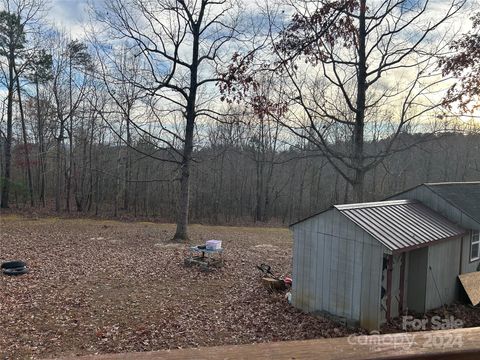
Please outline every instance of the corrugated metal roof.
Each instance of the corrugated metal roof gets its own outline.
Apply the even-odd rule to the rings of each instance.
[[[455,237],[463,235],[466,231],[424,205],[416,201],[410,200],[398,200],[394,201],[389,201],[341,205],[335,205],[334,207],[388,248],[394,252],[416,247],[426,246],[431,242]]]

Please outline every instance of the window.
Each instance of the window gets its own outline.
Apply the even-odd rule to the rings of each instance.
[[[470,261],[480,260],[480,233],[477,229],[476,231],[472,231],[471,236],[471,242],[470,257]]]

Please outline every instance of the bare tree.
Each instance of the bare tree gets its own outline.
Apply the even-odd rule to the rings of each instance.
[[[72,174],[74,171],[73,143],[74,133],[74,115],[84,98],[90,79],[88,74],[91,70],[91,60],[86,48],[86,45],[78,41],[68,39],[63,33],[57,33],[55,39],[52,39],[56,47],[53,52],[53,63],[52,74],[50,82],[55,103],[57,128],[56,131],[56,183],[55,207],[57,212],[61,210],[61,200],[63,184],[63,179],[65,179],[65,199],[67,212],[70,210],[70,202]],[[64,152],[64,143],[66,133],[69,141],[69,147],[68,158]],[[62,178],[62,168],[66,171]],[[62,162],[66,163],[63,168]]]
[[[330,164],[352,187],[354,201],[363,201],[365,192],[364,183],[366,174],[394,152],[404,150],[400,134],[413,130],[415,123],[423,120],[441,106],[441,90],[444,79],[436,68],[436,58],[445,52],[447,44],[448,24],[465,4],[464,0],[452,0],[439,15],[433,16],[433,1],[413,2],[402,0],[369,3],[365,0],[344,0],[339,1],[304,1],[292,3],[289,10],[293,12],[291,20],[284,28],[278,26],[279,20],[271,20],[271,44],[268,56],[263,61],[263,66],[255,71],[255,60],[251,53],[246,56],[235,56],[231,72],[224,75],[228,78],[233,77],[252,93],[251,100],[259,111],[273,115],[296,136],[306,139],[327,158]],[[270,72],[274,71],[283,77],[284,82],[272,102],[272,97],[259,96],[256,92],[255,73],[265,72],[265,68]],[[370,141],[378,142],[379,139],[390,139],[379,148],[365,145]],[[231,87],[226,92],[232,93]]]
[[[180,170],[180,190],[178,202],[177,227],[174,240],[184,240],[188,238],[187,228],[190,198],[190,182],[195,128],[198,118],[214,118],[218,115],[212,103],[215,98],[214,84],[219,80],[216,74],[217,69],[222,66],[227,46],[236,35],[236,19],[235,2],[226,0],[217,1],[157,0],[148,2],[137,0],[126,2],[118,0],[110,0],[107,5],[108,11],[100,15],[100,19],[111,29],[110,37],[126,41],[143,60],[146,66],[143,72],[144,81],[135,83],[153,99],[149,102],[163,136],[152,136],[163,145],[162,149],[168,150],[171,155],[165,160],[178,163]],[[183,120],[183,129],[179,132],[172,131],[172,119],[179,115]],[[173,143],[180,142],[183,148],[179,149]]]
[[[27,77],[33,84],[35,88],[35,111],[34,111],[37,121],[36,130],[38,142],[39,175],[39,183],[40,192],[39,197],[43,207],[45,207],[46,203],[45,197],[47,162],[46,158],[45,133],[45,116],[40,93],[40,87],[48,82],[51,78],[52,62],[52,58],[51,54],[48,54],[45,49],[41,49],[33,55],[31,63],[28,69]]]
[[[105,112],[100,110],[100,114],[105,118],[120,117],[121,124],[120,128],[125,130],[125,134],[116,130],[118,136],[121,137],[120,145],[125,145],[124,164],[123,193],[123,209],[129,211],[131,194],[130,187],[132,180],[132,153],[134,146],[133,139],[134,133],[139,132],[142,137],[142,128],[137,125],[145,114],[145,104],[141,102],[142,98],[146,96],[142,88],[135,85],[141,82],[142,70],[141,62],[139,57],[124,45],[117,51],[106,51],[95,41],[93,41],[96,51],[98,67],[100,72],[101,88],[107,93],[114,104],[110,116],[107,116]],[[105,121],[111,128],[113,125],[110,121]]]
[[[16,86],[18,102],[20,117],[22,132],[24,151],[25,163],[27,170],[27,177],[28,187],[30,200],[30,204],[33,208],[34,204],[34,195],[32,175],[31,165],[30,158],[30,153],[28,139],[27,131],[25,122],[25,118],[24,109],[22,101],[22,89],[20,83],[20,74],[18,74],[17,70],[14,65],[14,71],[16,79]]]

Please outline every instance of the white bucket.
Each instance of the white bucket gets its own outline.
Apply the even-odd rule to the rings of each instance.
[[[222,241],[220,240],[207,240],[206,243],[206,249],[209,250],[216,250],[221,249],[222,243]]]

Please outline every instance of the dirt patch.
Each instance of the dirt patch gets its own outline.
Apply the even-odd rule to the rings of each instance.
[[[198,225],[191,226],[192,245],[211,239],[221,239],[224,249],[225,268],[206,274],[195,268],[184,268],[183,262],[188,244],[172,244],[174,224],[126,223],[85,219],[29,218],[2,216],[1,221],[0,261],[24,259],[30,267],[30,273],[16,278],[0,276],[0,358],[17,359],[118,352],[145,351],[191,347],[344,336],[352,332],[328,320],[303,313],[288,305],[283,294],[268,294],[260,282],[261,274],[254,266],[267,261],[275,273],[287,274],[291,273],[292,243],[290,230],[280,228],[217,227]]]

